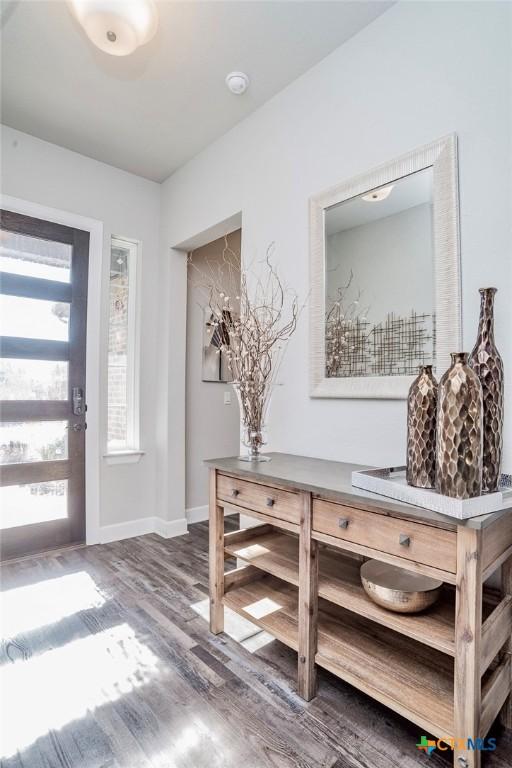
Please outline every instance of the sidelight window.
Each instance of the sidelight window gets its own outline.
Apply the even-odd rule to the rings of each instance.
[[[138,400],[138,353],[137,288],[138,243],[113,236],[111,243],[109,296],[108,359],[108,426],[107,449],[109,454],[128,451],[137,451],[139,447]]]

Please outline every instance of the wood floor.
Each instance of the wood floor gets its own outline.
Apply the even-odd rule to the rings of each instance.
[[[284,646],[230,618],[231,633],[242,640],[241,644],[227,634],[211,636],[207,624],[207,523],[192,525],[189,535],[168,540],[153,535],[32,558],[1,568],[4,636],[0,656],[4,768],[416,768],[448,768],[450,755],[420,753],[415,747],[422,731],[327,673],[319,671],[319,695],[308,704],[296,696],[296,655]],[[512,733],[495,728],[498,750],[483,757],[484,768],[509,768],[512,764]]]

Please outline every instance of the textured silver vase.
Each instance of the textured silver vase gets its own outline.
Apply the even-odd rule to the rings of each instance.
[[[441,379],[438,393],[436,486],[438,491],[447,496],[460,499],[472,498],[481,494],[482,488],[483,423],[482,414],[482,387],[476,373],[468,366],[468,353],[453,353],[451,366]]]
[[[482,386],[483,398],[483,459],[482,492],[493,492],[497,490],[500,477],[500,473],[503,439],[504,391],[504,371],[502,359],[496,347],[494,339],[494,299],[497,289],[493,288],[480,288],[481,302],[479,325],[476,343],[469,359],[469,364],[478,377]]]
[[[407,451],[406,474],[407,483],[412,486],[422,488],[434,488],[436,476],[436,426],[438,387],[437,381],[433,375],[431,365],[420,367],[420,372],[409,389],[407,405]]]

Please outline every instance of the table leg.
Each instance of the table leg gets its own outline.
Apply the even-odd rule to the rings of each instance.
[[[298,622],[298,694],[307,701],[311,700],[316,694],[316,675],[315,658],[317,647],[318,580],[318,549],[317,542],[311,539],[312,523],[312,508],[311,493],[301,492],[302,502],[299,544],[299,599]]]
[[[512,595],[512,556],[502,565],[502,596]],[[505,727],[512,729],[512,692],[508,697],[500,713],[500,720]],[[507,653],[512,656],[512,636],[504,648],[504,653]],[[512,689],[512,678],[511,680],[511,691]]]
[[[209,576],[210,598],[210,631],[216,635],[224,631],[224,609],[223,605],[224,587],[224,508],[218,505],[217,500],[216,482],[217,474],[215,469],[210,469],[209,501]]]
[[[481,751],[467,749],[467,740],[472,739],[474,743],[480,734],[481,688],[480,661],[482,614],[482,582],[481,531],[460,526],[457,533],[457,574],[455,624],[455,666],[454,689],[454,734],[456,741],[456,747],[454,751],[454,768],[481,768]]]

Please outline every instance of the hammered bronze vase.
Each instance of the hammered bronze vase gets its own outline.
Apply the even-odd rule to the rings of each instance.
[[[409,389],[407,404],[407,446],[406,479],[409,485],[421,488],[434,488],[436,476],[436,426],[438,387],[437,381],[433,375],[431,365],[420,366],[420,372]]]
[[[453,498],[464,499],[480,496],[482,488],[483,422],[482,387],[476,374],[469,365],[467,353],[453,353],[451,366],[441,379],[438,392],[436,489],[442,494]]]
[[[481,301],[479,325],[476,343],[469,359],[469,364],[478,377],[482,386],[483,398],[483,460],[482,489],[484,493],[497,491],[499,486],[503,438],[504,394],[504,369],[502,359],[496,347],[494,339],[494,299],[497,289],[493,288],[480,288]]]

